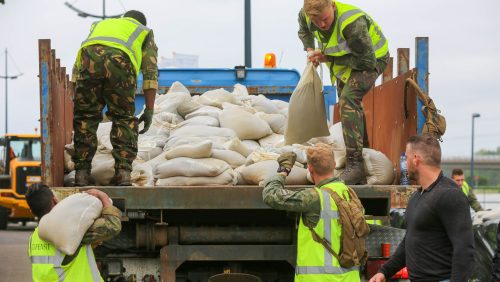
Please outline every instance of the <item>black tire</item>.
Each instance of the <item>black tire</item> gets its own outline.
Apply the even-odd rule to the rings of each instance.
[[[6,230],[9,218],[9,209],[8,209],[4,207],[0,207],[0,230]]]

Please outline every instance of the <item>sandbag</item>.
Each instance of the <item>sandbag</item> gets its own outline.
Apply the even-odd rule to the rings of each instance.
[[[65,146],[64,155],[64,167],[65,171],[69,172],[75,170],[75,165],[73,161],[72,160],[72,156],[70,152],[75,150],[67,149],[66,148],[66,147],[71,146],[73,146],[73,144],[70,144]]]
[[[303,164],[307,163],[307,156],[306,154],[307,146],[303,146],[298,144],[295,144],[291,146],[289,145],[281,147],[267,147],[262,149],[268,152],[272,152],[277,154],[281,154],[287,152],[294,152],[297,156],[297,157],[296,161]]]
[[[207,140],[212,142],[212,148],[219,149],[225,149],[225,143],[231,139],[227,137],[212,136],[214,137],[206,136],[177,136],[175,137],[170,137],[165,145],[163,151],[167,151],[172,148],[174,148],[181,145],[199,143]]]
[[[249,94],[247,88],[245,86],[238,83],[234,85],[234,88],[232,94],[234,96],[249,96]]]
[[[241,170],[241,175],[246,182],[251,185],[261,185],[261,182],[274,175],[275,175],[278,168],[278,163],[274,160],[266,160],[247,166]],[[308,181],[306,177],[307,171],[306,169],[294,166],[290,174],[286,179],[286,185],[301,185],[308,184]]]
[[[267,122],[271,128],[274,133],[279,134],[284,134],[286,125],[287,119],[284,115],[280,114],[268,114],[261,112],[259,112],[255,115]]]
[[[111,153],[98,153],[93,156],[92,164],[91,175],[95,181],[97,186],[102,186],[109,185],[114,175],[115,171],[114,167],[115,161]]]
[[[262,95],[259,95],[252,98],[252,106],[256,111],[271,114],[275,114],[279,113],[279,108],[269,99]]]
[[[329,136],[323,93],[323,86],[321,80],[316,71],[312,63],[308,63],[301,78],[290,99],[288,119],[285,134],[285,144],[300,144],[314,137],[325,136]]]
[[[198,102],[194,99],[188,99],[190,100],[186,100],[180,104],[179,105],[177,108],[177,110],[178,114],[184,118],[186,118],[186,114],[187,115],[203,107],[203,104],[202,104]]]
[[[249,156],[252,151],[245,145],[236,137],[234,138],[224,144],[224,146],[226,149],[234,151],[239,153],[245,157],[245,158]]]
[[[41,218],[38,227],[38,234],[41,239],[51,243],[59,250],[67,255],[73,255],[79,246],[84,235],[88,229],[101,214],[103,206],[99,199],[86,193],[77,193],[67,197],[54,206],[52,210]]]
[[[145,161],[151,160],[163,152],[163,148],[158,147],[154,146],[156,147],[138,147],[137,157]]]
[[[158,179],[178,176],[195,177],[211,177],[216,176],[228,169],[231,169],[229,165],[225,162],[221,160],[212,158],[196,159],[181,157],[179,158],[171,159],[156,166],[154,170],[154,177]]]
[[[235,168],[240,166],[244,164],[246,160],[244,156],[237,152],[230,150],[229,150],[212,149],[212,153],[210,157],[224,161],[229,164],[232,168]]]
[[[219,113],[222,111],[219,108],[210,106],[204,106],[186,115],[185,118],[186,120],[197,116],[210,116],[218,119],[219,115]]]
[[[252,164],[267,160],[272,160],[276,161],[278,159],[279,155],[279,154],[273,152],[259,151],[254,151],[246,158],[245,165],[246,166],[252,165]]]
[[[191,95],[185,86],[180,83],[181,82],[176,81],[172,85],[166,95],[159,95],[157,99],[155,99],[155,103],[154,112],[157,113],[164,112],[177,113],[177,109],[180,104],[191,99]]]
[[[166,151],[155,157],[155,158],[143,163],[133,165],[133,171],[132,169],[133,176],[131,173],[131,181],[134,186],[154,186],[155,181],[153,171],[156,166],[166,161],[165,157]]]
[[[254,151],[260,149],[261,147],[258,141],[252,140],[241,140],[241,143],[245,145],[250,151]]]
[[[289,103],[288,102],[276,99],[275,100],[271,100],[274,105],[279,109],[281,110],[282,109],[288,109],[289,105]]]
[[[235,131],[231,129],[227,128],[221,128],[208,126],[196,125],[191,125],[189,126],[185,126],[172,130],[170,137],[178,137],[180,136],[185,137],[189,136],[206,137],[211,137],[215,136],[222,137],[229,137],[227,138],[238,137]]]
[[[212,142],[207,140],[199,143],[191,144],[186,144],[177,146],[166,151],[165,158],[168,159],[172,159],[181,157],[185,157],[197,159],[202,158],[207,158],[211,156],[212,150]]]
[[[218,89],[212,90],[206,92],[201,95],[197,101],[202,104],[215,107],[222,108],[222,103],[226,102],[234,104],[239,104],[239,103],[235,97],[229,92],[222,88]]]
[[[110,138],[110,134],[112,126],[112,122],[102,122],[104,123],[99,123],[96,135],[98,143],[98,151],[99,149],[103,150],[107,149],[108,150],[112,150],[113,148],[111,144]]]
[[[395,176],[395,171],[392,162],[388,159],[386,155],[381,152],[368,148],[363,148],[363,156],[367,174],[367,185],[389,185],[393,183]]]
[[[284,145],[284,135],[282,135],[273,133],[270,135],[265,137],[258,140],[259,143],[261,147],[280,147]]]
[[[346,149],[343,136],[342,129],[342,124],[339,122],[330,127],[329,132],[330,130],[330,135],[329,137],[331,141],[328,143],[331,145],[334,152],[334,156],[336,164],[336,169],[344,168],[345,167],[346,157]]]
[[[158,179],[156,182],[156,186],[200,186],[223,185],[235,185],[237,182],[237,176],[232,169],[228,169],[219,175],[214,177],[187,177],[181,176]]]
[[[225,102],[222,105],[222,109],[225,110],[240,110],[245,111],[252,114],[256,113],[255,109],[245,104],[241,105],[237,105]]]
[[[268,123],[256,116],[248,112],[243,110],[233,109],[224,109],[219,116],[220,125],[225,128],[229,128],[235,131],[239,139],[259,139],[273,133]]]
[[[210,116],[197,116],[186,120],[176,125],[176,128],[178,128],[189,125],[201,125],[208,126],[217,127],[221,126],[218,119]]]

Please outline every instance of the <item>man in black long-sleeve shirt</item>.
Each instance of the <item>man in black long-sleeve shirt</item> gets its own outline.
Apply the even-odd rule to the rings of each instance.
[[[440,281],[467,282],[470,275],[474,252],[472,226],[469,207],[467,199],[452,180],[444,176],[440,168],[441,158],[441,149],[438,141],[429,135],[410,137],[406,148],[407,162],[410,179],[417,181],[422,187],[412,195],[409,201],[406,212],[407,232],[405,237],[390,260],[382,267],[379,273],[372,277],[371,282],[383,282],[403,267],[407,266],[411,281]]]

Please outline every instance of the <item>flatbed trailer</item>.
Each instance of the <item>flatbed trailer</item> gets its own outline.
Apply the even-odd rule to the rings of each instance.
[[[219,273],[248,273],[259,277],[264,281],[293,281],[296,252],[296,218],[284,212],[271,209],[262,202],[262,187],[254,186],[114,187],[110,186],[97,187],[105,192],[113,199],[114,205],[123,211],[121,234],[98,247],[96,253],[104,279],[124,278],[128,281],[205,281]],[[417,94],[411,89],[405,90],[405,78],[414,77],[426,92],[428,75],[427,38],[417,38],[417,69],[409,70],[409,48],[398,49],[398,76],[393,78],[392,58],[382,78],[382,84],[373,88],[363,100],[366,117],[370,147],[386,154],[399,172],[399,158],[409,136],[416,134],[421,123],[421,114],[417,110]],[[63,186],[63,145],[71,143],[72,121],[72,97],[73,91],[65,71],[50,46],[50,40],[39,40],[40,62],[40,85],[42,149],[42,178],[60,198],[92,187],[78,189]],[[383,185],[377,186],[352,186],[362,201],[369,219],[380,219],[388,226],[390,208],[404,208],[416,186]],[[404,234],[404,230],[387,227],[372,226],[372,231],[367,241],[369,261],[382,261],[380,243],[392,243],[391,254]],[[331,114],[333,120],[338,120],[338,109]],[[405,92],[408,100],[406,111],[403,104]],[[279,88],[255,87],[259,91]],[[300,189],[305,187],[288,186],[292,189]],[[187,86],[191,91],[198,86]],[[224,88],[230,85],[216,85]]]

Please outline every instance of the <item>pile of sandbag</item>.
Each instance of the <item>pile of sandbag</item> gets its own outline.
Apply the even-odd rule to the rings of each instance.
[[[156,96],[152,126],[146,133],[139,135],[137,157],[133,164],[132,179],[133,185],[140,186],[226,185],[259,185],[267,178],[275,174],[278,167],[276,160],[281,153],[294,151],[297,155],[297,163],[287,180],[288,185],[305,185],[311,182],[307,180],[306,159],[305,152],[308,146],[318,142],[333,144],[338,170],[345,165],[345,146],[342,139],[342,131],[338,124],[330,127],[330,136],[315,138],[301,144],[285,145],[285,135],[288,117],[288,102],[267,99],[264,95],[249,95],[246,87],[236,84],[232,93],[222,89],[208,91],[199,96],[191,96],[187,88],[176,81],[166,94]],[[98,131],[98,148],[92,164],[92,175],[99,185],[109,185],[114,173],[114,160],[111,154],[112,148],[110,140],[111,122],[100,123]],[[369,174],[368,181],[374,184],[392,184],[393,172],[392,164],[390,170],[392,174],[387,173],[387,158],[377,151],[367,151],[366,162]],[[71,161],[72,147],[68,145],[65,152],[65,165],[67,173],[74,169],[74,165]],[[66,176],[68,185],[74,177],[74,172]]]

